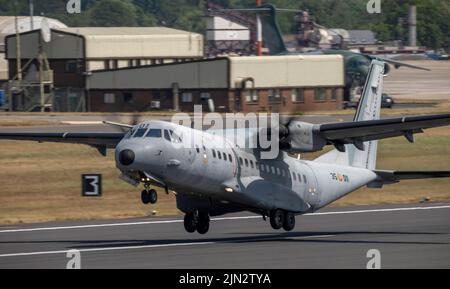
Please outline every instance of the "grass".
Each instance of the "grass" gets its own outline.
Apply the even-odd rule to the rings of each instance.
[[[114,158],[111,153],[105,158],[99,155],[95,149],[86,146],[61,144],[7,141],[0,141],[0,224],[11,224],[69,220],[84,220],[140,217],[151,216],[154,209],[158,215],[178,215],[175,203],[175,198],[172,194],[166,195],[161,189],[159,193],[160,200],[156,206],[143,206],[140,201],[140,189],[131,186],[118,179],[119,172],[115,168]],[[418,135],[416,145],[409,144],[403,137],[381,141],[378,168],[383,169],[412,170],[450,170],[450,128],[440,128],[428,131],[423,135]],[[424,181],[410,181],[386,187],[382,190],[362,189],[336,202],[333,206],[395,203],[416,203],[427,196],[433,201],[450,201],[450,180],[426,180]],[[81,198],[80,177],[82,173],[103,173],[103,198]],[[312,160],[317,154],[303,156]]]

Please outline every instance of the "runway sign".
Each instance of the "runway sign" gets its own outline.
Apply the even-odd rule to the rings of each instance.
[[[100,197],[102,194],[102,175],[100,174],[83,174],[82,177],[82,196],[85,197]]]

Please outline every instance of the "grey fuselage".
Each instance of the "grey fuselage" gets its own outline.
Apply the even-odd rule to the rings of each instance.
[[[269,160],[258,159],[258,150],[241,149],[223,137],[166,122],[150,121],[136,126],[119,144],[116,149],[116,165],[125,175],[130,176],[138,172],[152,178],[152,182],[176,192],[178,208],[185,213],[199,209],[208,210],[212,216],[234,211],[245,210],[263,213],[276,209],[281,209],[299,214],[317,210],[376,179],[376,174],[370,170],[359,168],[299,160],[281,152],[277,159]],[[120,160],[120,153],[125,150],[130,150],[135,154],[132,164],[124,165]],[[160,130],[160,134],[156,133],[152,138],[148,136],[150,129]],[[194,137],[195,143],[186,139],[189,134]],[[140,128],[143,136],[134,136]]]

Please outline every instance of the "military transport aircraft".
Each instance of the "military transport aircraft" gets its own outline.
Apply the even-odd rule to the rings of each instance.
[[[415,133],[422,133],[424,129],[450,124],[450,114],[386,119],[380,119],[381,101],[383,87],[384,63],[374,59],[354,121],[350,122],[316,125],[292,119],[287,123],[281,125],[274,137],[278,136],[281,150],[275,159],[261,159],[261,149],[244,149],[226,140],[221,136],[172,123],[159,121],[147,121],[134,126],[109,123],[125,128],[127,133],[0,133],[0,139],[27,140],[43,142],[57,142],[85,144],[95,147],[105,155],[107,148],[115,148],[116,167],[122,172],[122,179],[133,185],[143,184],[145,188],[141,194],[142,200],[145,204],[157,202],[157,193],[151,186],[157,186],[175,192],[178,209],[185,213],[184,226],[187,232],[205,234],[209,231],[210,217],[233,212],[248,211],[270,218],[272,229],[294,230],[296,215],[313,212],[362,187],[378,188],[404,180],[430,178],[450,177],[450,172],[416,172],[382,171],[376,169],[377,140],[401,136],[413,143]],[[311,162],[291,157],[289,153],[298,153],[319,151],[328,145],[333,145],[336,149]],[[194,135],[195,145],[185,143],[187,135]]]

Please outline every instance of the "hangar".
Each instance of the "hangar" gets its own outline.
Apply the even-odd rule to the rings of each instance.
[[[23,78],[31,85],[39,80],[39,63],[38,59],[40,52],[47,58],[49,67],[44,76],[45,83],[54,87],[55,95],[54,103],[56,111],[72,111],[81,106],[85,107],[86,80],[93,70],[106,69],[117,69],[127,67],[137,67],[143,65],[152,65],[193,60],[203,58],[203,35],[164,27],[82,27],[78,28],[65,28],[51,29],[51,39],[47,42],[43,41],[40,29],[20,34],[21,47],[20,51],[24,74]],[[17,62],[16,35],[8,35],[6,39],[6,56],[9,68],[9,79],[13,80],[17,73]],[[21,103],[21,101],[12,102]],[[25,106],[22,110],[26,110]]]
[[[342,108],[344,81],[344,67],[342,55],[320,55],[296,56],[270,56],[226,57],[160,65],[93,71],[87,82],[90,111],[147,111],[157,109],[192,112],[194,104],[203,104],[204,109],[220,112],[251,112],[274,111],[297,112],[317,110],[333,110]]]

